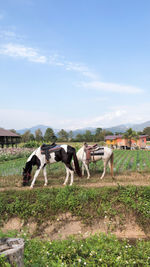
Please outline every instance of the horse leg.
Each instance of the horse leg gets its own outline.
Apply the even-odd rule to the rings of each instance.
[[[84,176],[84,172],[85,168],[83,162],[82,164],[82,176]]]
[[[72,167],[68,162],[67,164],[65,164],[67,174],[66,179],[64,183],[65,186],[67,182],[69,177],[69,174],[71,174],[70,187],[73,183],[74,177],[74,171]]]
[[[74,179],[74,171],[69,169],[69,172],[71,176],[70,185],[71,186],[72,186]]]
[[[111,163],[109,159],[108,163],[110,171],[111,171]]]
[[[45,164],[43,168],[43,172],[45,181],[44,186],[48,186],[47,185],[48,182],[47,177],[46,164]]]
[[[106,161],[107,160],[103,161],[104,165],[104,169],[101,177],[99,178],[102,179],[103,179],[104,175],[105,176],[107,164],[108,164],[108,160]]]
[[[63,185],[66,185],[68,181],[69,175],[69,169],[65,164],[66,172],[66,178]]]
[[[87,177],[88,180],[90,178],[90,174],[88,166],[85,161],[84,163],[83,161],[83,164],[86,170],[88,176]]]
[[[110,158],[110,167],[112,179],[114,179],[113,170],[113,163],[114,159],[114,155],[113,152]]]
[[[41,167],[37,169],[34,175],[34,177],[30,187],[32,189],[36,180],[36,179],[38,176],[42,167],[40,166]]]

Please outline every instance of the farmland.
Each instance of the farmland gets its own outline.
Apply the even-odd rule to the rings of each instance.
[[[139,174],[144,175],[150,172],[150,151],[138,150],[131,151],[129,150],[114,150],[114,174],[116,177],[120,177],[119,179],[125,175],[131,177],[133,173],[136,173],[136,177]],[[7,187],[17,186],[21,185],[22,180],[22,171],[26,161],[32,150],[25,152],[27,153],[22,155],[21,152],[18,157],[13,158],[12,156],[0,156],[0,187]],[[64,166],[61,162],[51,165],[47,165],[47,171],[49,179],[49,185],[59,184],[63,184],[63,180],[65,175],[65,170]],[[84,177],[79,181],[75,176],[75,183],[79,184],[99,181],[100,175],[103,169],[103,165],[102,161],[98,161],[100,162],[90,164],[91,179],[89,181]],[[36,185],[41,185],[41,180],[43,184],[43,175],[42,172],[36,182]],[[109,174],[109,169],[107,169],[107,176],[103,179],[107,182],[108,181],[112,181]],[[33,174],[36,168],[33,168]]]
[[[103,180],[99,179],[103,166],[101,161],[90,165],[91,178],[87,181],[86,176],[79,178],[75,175],[74,185],[71,187],[62,187],[65,175],[65,169],[62,163],[47,165],[48,181],[48,188],[43,188],[44,181],[42,172],[37,179],[34,190],[29,190],[29,187],[22,188],[22,170],[28,157],[33,150],[27,151],[22,150],[17,153],[5,154],[0,155],[0,226],[1,224],[0,236],[23,237],[25,241],[25,248],[24,261],[25,267],[36,266],[126,266],[150,266],[150,240],[149,242],[150,233],[150,151],[138,150],[130,151],[114,150],[114,170],[115,180],[112,180],[108,168],[106,176]],[[2,260],[0,257],[0,264]]]

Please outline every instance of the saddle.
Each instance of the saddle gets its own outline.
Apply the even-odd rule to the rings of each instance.
[[[99,146],[98,144],[90,145],[89,146],[86,142],[84,145],[84,150],[86,154],[86,160],[88,164],[89,162],[90,161],[92,156],[93,156],[93,162],[94,160],[94,156],[103,155],[104,155],[104,148]]]
[[[41,147],[41,154],[45,154],[46,159],[48,162],[51,156],[49,155],[54,152],[60,151],[61,147],[61,146],[54,143],[50,144],[52,145],[43,144]]]

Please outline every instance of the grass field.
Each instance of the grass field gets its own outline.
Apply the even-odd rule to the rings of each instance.
[[[86,177],[78,178],[75,174],[75,186],[62,188],[65,175],[65,169],[62,163],[47,165],[48,181],[48,188],[43,188],[44,181],[42,172],[36,182],[34,191],[22,187],[22,170],[30,153],[22,154],[13,156],[11,155],[0,156],[0,227],[1,225],[0,237],[23,237],[25,241],[24,263],[25,267],[34,267],[87,266],[91,267],[102,266],[130,266],[136,267],[145,266],[150,266],[150,176],[150,151],[144,151],[138,150],[132,151],[114,150],[114,168],[115,180],[113,182],[108,169],[106,176],[103,180],[98,180],[103,168],[102,161],[90,164],[91,179],[87,180]],[[85,235],[90,227],[95,230],[94,227],[99,231],[95,235],[81,236],[68,236],[62,240],[58,237],[62,234],[71,232],[76,224],[75,234],[78,231],[80,226]],[[110,233],[122,235],[126,228],[128,234],[125,240],[119,239]],[[147,240],[142,239],[130,240],[130,235],[136,233],[136,239],[142,233]],[[6,267],[4,260],[0,256],[0,266]],[[32,176],[36,168],[34,166]],[[101,233],[105,229],[105,234]],[[13,226],[16,230],[12,230]]]
[[[150,172],[150,151],[138,150],[132,151],[118,150],[114,150],[114,176],[123,175],[130,175],[135,172],[138,173],[145,174]],[[26,156],[18,158],[12,159],[7,158],[7,160],[0,160],[0,187],[15,186],[21,184],[22,180],[22,171],[28,157],[29,153]],[[49,185],[58,184],[63,184],[63,180],[65,176],[65,168],[63,163],[59,162],[51,165],[47,165],[47,172],[49,180]],[[99,178],[101,173],[103,169],[103,163],[104,162],[100,161],[95,164],[93,163],[90,164],[90,169],[91,177],[90,181],[83,178],[81,183],[88,182],[93,181],[94,183]],[[41,173],[36,182],[36,184],[41,184],[41,178],[43,184],[43,174]],[[104,179],[107,181],[111,180],[109,173],[109,168],[107,168],[107,173]],[[33,167],[32,176],[37,168]],[[75,176],[75,180],[79,181]]]

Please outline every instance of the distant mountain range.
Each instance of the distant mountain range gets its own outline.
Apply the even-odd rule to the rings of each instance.
[[[112,127],[106,128],[102,128],[104,129],[112,132],[113,133],[120,132],[124,133],[127,129],[131,128],[136,131],[143,131],[144,128],[149,127],[150,127],[150,121],[145,122],[140,124],[124,124]],[[41,130],[43,135],[44,135],[47,128],[52,128],[56,135],[62,129],[54,129],[53,127],[49,126],[42,125],[38,125],[30,128],[20,129],[22,130],[17,130],[17,133],[22,134],[28,130],[30,130],[30,132],[34,134],[37,129],[39,129]],[[90,130],[93,135],[97,129],[93,127],[89,127],[87,128],[72,130],[74,138],[77,134],[84,134],[86,130]],[[68,132],[71,130],[65,130]]]

